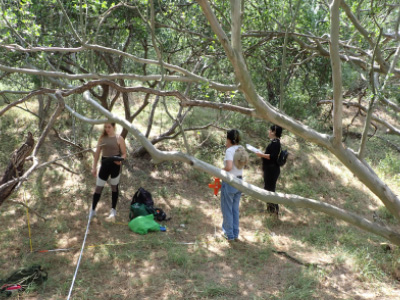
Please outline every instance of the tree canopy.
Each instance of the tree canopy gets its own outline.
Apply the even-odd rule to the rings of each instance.
[[[0,44],[0,68],[3,87],[14,87],[0,92],[4,102],[0,117],[23,102],[37,100],[39,104],[38,123],[41,135],[32,153],[35,158],[42,141],[62,114],[69,114],[80,120],[79,127],[113,120],[124,127],[123,135],[132,134],[152,156],[155,161],[176,160],[187,162],[195,168],[222,178],[249,195],[272,202],[308,207],[331,215],[400,244],[400,234],[340,208],[322,202],[293,195],[270,193],[256,187],[247,185],[215,167],[191,156],[189,146],[186,153],[157,150],[153,144],[189,131],[219,124],[202,124],[200,119],[195,125],[187,122],[195,106],[235,112],[238,117],[276,123],[294,134],[327,149],[379,198],[396,218],[400,220],[400,199],[374,171],[364,158],[364,152],[368,137],[377,124],[387,129],[388,133],[399,135],[400,21],[400,6],[397,1],[282,1],[183,1],[139,0],[135,1],[65,0],[21,1],[1,0],[0,30],[2,38]],[[365,122],[358,149],[351,149],[345,140],[346,129],[343,125],[343,105],[356,107]],[[155,109],[161,109],[173,122],[169,128],[159,134],[151,133]],[[134,121],[149,104],[152,108],[146,132],[139,131]],[[0,185],[0,189],[27,178],[41,164],[36,160],[25,174]],[[113,109],[118,101],[122,102],[124,117],[118,116]],[[180,104],[178,112],[169,112],[167,103],[174,101]],[[375,114],[377,108],[385,114]]]

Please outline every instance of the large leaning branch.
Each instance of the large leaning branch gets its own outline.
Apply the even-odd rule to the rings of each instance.
[[[342,142],[342,87],[341,62],[339,56],[339,27],[340,22],[339,13],[339,9],[341,0],[333,0],[330,8],[331,12],[331,37],[330,50],[332,71],[333,89],[333,135],[334,137],[333,142],[336,146]]]
[[[355,214],[329,204],[295,195],[269,192],[256,186],[250,184],[241,180],[218,168],[193,157],[177,151],[161,151],[155,148],[150,142],[134,125],[104,109],[100,104],[93,100],[88,92],[84,92],[84,99],[103,115],[110,120],[119,124],[126,129],[142,144],[152,157],[154,162],[157,163],[164,161],[180,161],[188,164],[198,170],[220,178],[227,182],[241,191],[265,202],[269,202],[307,208],[322,212],[351,224],[357,227],[385,238],[397,245],[400,245],[400,235],[392,230],[374,223],[366,219]]]
[[[318,132],[304,125],[292,118],[284,114],[265,101],[257,92],[253,83],[244,58],[242,53],[234,52],[227,41],[226,35],[211,9],[208,0],[197,0],[201,7],[212,29],[217,36],[231,63],[239,83],[239,89],[244,95],[248,103],[252,105],[255,109],[259,118],[272,122],[309,141],[317,144],[327,149],[333,154],[363,183],[382,201],[390,212],[400,221],[400,199],[377,175],[365,161],[360,160],[354,152],[350,149],[346,148],[336,139],[336,143],[332,143],[333,137]]]

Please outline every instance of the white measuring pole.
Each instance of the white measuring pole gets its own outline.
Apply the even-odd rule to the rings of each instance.
[[[88,222],[84,238],[80,254],[77,264],[77,265],[74,276],[72,282],[69,292],[67,300],[69,300],[71,296],[74,284],[78,271],[80,263],[82,257],[83,251],[85,247],[86,238],[89,230],[89,226],[91,221],[90,214],[88,217]]]

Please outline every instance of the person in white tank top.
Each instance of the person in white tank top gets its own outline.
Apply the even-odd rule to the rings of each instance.
[[[239,206],[241,194],[239,190],[225,182],[222,182],[221,193],[221,209],[223,217],[222,230],[223,236],[229,241],[234,241],[238,240],[239,232]],[[227,132],[226,146],[227,148],[224,160],[224,170],[237,177],[242,179],[243,169],[238,169],[234,162],[234,156],[235,152],[239,146],[240,138],[239,130],[233,129]]]

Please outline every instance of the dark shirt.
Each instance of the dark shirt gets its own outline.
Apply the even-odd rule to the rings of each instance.
[[[270,144],[266,147],[265,154],[270,154],[270,158],[269,160],[264,158],[262,158],[263,166],[263,170],[271,166],[278,166],[276,162],[281,148],[280,141],[279,139],[273,139]]]

